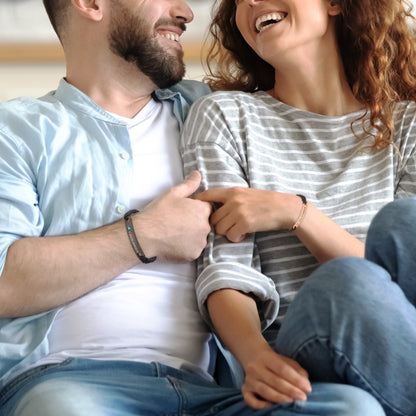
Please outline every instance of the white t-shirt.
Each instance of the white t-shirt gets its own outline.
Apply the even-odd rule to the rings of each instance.
[[[208,342],[211,336],[198,311],[195,295],[194,282],[196,273],[194,264],[176,264],[156,262],[149,264],[139,264],[101,287],[63,307],[58,313],[49,334],[50,354],[38,363],[59,362],[68,357],[80,357],[104,360],[127,360],[145,362],[155,361],[178,368],[186,368],[209,377],[208,370],[210,360]],[[132,119],[119,118],[128,124],[131,139],[134,165],[134,174],[130,184],[131,208],[142,209],[165,190],[183,181],[182,164],[178,149],[179,131],[177,120],[173,117],[170,104],[151,100],[139,114]]]

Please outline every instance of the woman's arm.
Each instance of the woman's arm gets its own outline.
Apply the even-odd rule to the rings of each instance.
[[[212,293],[207,300],[207,305],[212,322],[220,337],[229,350],[233,353],[244,369],[246,376],[242,391],[245,400],[248,405],[257,409],[266,407],[272,403],[285,403],[297,400],[306,400],[306,395],[312,390],[306,371],[296,362],[273,351],[261,334],[260,321],[255,301],[250,297],[240,292],[230,289],[224,289]]]
[[[219,189],[211,189],[194,196],[199,200],[220,204],[220,207],[211,215],[211,222],[215,227],[217,233],[226,236],[230,241],[239,242],[243,240],[246,234],[260,231],[283,230],[289,230],[295,223],[299,217],[302,207],[302,200],[296,195],[258,189],[238,187]],[[344,256],[364,256],[364,244],[335,223],[321,211],[308,202],[304,219],[294,233],[302,242],[319,262],[323,263],[333,258]]]

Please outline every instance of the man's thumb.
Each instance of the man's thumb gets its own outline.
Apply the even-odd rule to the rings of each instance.
[[[190,196],[198,190],[201,180],[201,175],[198,171],[194,170],[188,174],[182,184],[176,186],[177,192],[178,195],[182,197],[188,197]]]

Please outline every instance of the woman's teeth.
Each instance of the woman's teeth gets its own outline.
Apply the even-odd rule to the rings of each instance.
[[[270,13],[262,16],[257,19],[255,25],[257,32],[260,32],[264,30],[271,25],[279,22],[286,17],[286,15],[282,13],[274,12],[276,13]]]

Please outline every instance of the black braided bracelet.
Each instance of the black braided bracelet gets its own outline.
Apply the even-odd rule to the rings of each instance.
[[[154,262],[157,258],[156,256],[152,257],[146,257],[138,241],[135,233],[131,216],[136,213],[139,213],[140,211],[136,209],[132,209],[127,212],[124,216],[125,223],[128,236],[132,247],[135,253],[140,260],[144,263],[149,263]]]

